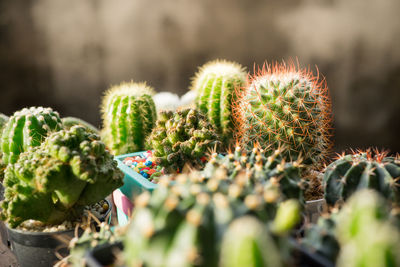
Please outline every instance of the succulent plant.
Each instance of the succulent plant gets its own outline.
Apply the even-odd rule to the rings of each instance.
[[[89,123],[81,119],[74,117],[65,117],[61,119],[63,126],[66,129],[68,129],[75,125],[79,125],[84,127],[88,130],[94,133],[99,134],[99,130],[96,127]]]
[[[9,117],[1,113],[0,114],[0,135],[1,137],[1,132],[4,127],[8,121],[9,119]]]
[[[57,224],[67,219],[71,220],[81,215],[85,206],[95,203],[104,198],[114,190],[123,184],[123,173],[117,168],[117,164],[112,155],[105,149],[105,145],[99,140],[99,136],[91,133],[81,126],[74,126],[67,130],[63,130],[53,133],[39,147],[33,147],[21,154],[17,162],[8,164],[6,169],[4,182],[5,190],[5,200],[1,203],[2,211],[2,217],[11,227],[15,227],[24,221],[30,219],[37,220],[49,224]]]
[[[233,103],[237,101],[235,91],[240,89],[245,84],[247,73],[243,67],[239,64],[234,62],[223,60],[216,60],[207,63],[201,67],[194,77],[191,88],[197,93],[196,104],[197,108],[206,115],[210,122],[222,137],[224,143],[232,142],[232,138],[234,133],[234,127],[232,113]]]
[[[3,160],[5,164],[14,163],[18,160],[20,154],[32,147],[39,146],[45,139],[51,133],[62,129],[62,124],[58,113],[49,108],[37,107],[32,107],[30,108],[25,108],[14,113],[10,118],[4,127],[0,143],[3,156]]]
[[[266,228],[270,223],[274,225],[273,221],[276,213],[281,213],[279,221],[289,213],[284,211],[276,212],[277,206],[276,199],[269,198],[271,188],[259,184],[255,186],[243,183],[243,176],[235,179],[229,179],[225,174],[206,179],[201,173],[192,172],[188,174],[180,174],[169,179],[164,177],[160,180],[158,188],[152,194],[145,192],[137,197],[135,201],[135,209],[125,242],[124,257],[130,267],[142,264],[146,266],[157,266],[161,261],[167,266],[217,266],[220,258],[220,248],[222,240],[228,226],[234,219],[248,215],[258,218]],[[293,210],[291,205],[287,206],[281,205],[284,209],[289,208],[292,213],[299,213],[299,209]],[[292,222],[292,226],[297,223],[292,220],[295,216],[291,215],[286,218],[288,222]]]
[[[3,160],[2,150],[1,146],[1,142],[0,144],[0,183],[3,181],[4,177],[4,171],[6,167],[6,165]],[[2,131],[7,122],[8,122],[9,118],[5,115],[1,113],[0,114],[0,141],[1,141]]]
[[[143,151],[145,148],[145,139],[151,132],[156,123],[157,115],[155,105],[152,96],[154,93],[154,89],[144,83],[137,83],[132,82],[128,83],[122,83],[109,89],[104,96],[102,104],[103,127],[102,134],[103,140],[114,155],[130,153],[138,151]]]
[[[159,112],[159,118],[156,123],[156,126],[153,130],[148,140],[148,145],[154,149],[154,154],[157,164],[165,168],[167,172],[173,173],[179,171],[184,167],[185,163],[190,162],[194,165],[202,165],[202,158],[206,153],[208,149],[212,149],[216,147],[220,144],[219,137],[211,125],[203,114],[195,109],[184,109],[176,112],[166,111]]]
[[[256,143],[251,151],[247,152],[239,146],[236,147],[234,153],[230,152],[224,157],[215,153],[212,154],[210,159],[204,168],[203,173],[206,178],[210,178],[222,172],[230,179],[234,179],[240,175],[245,175],[249,183],[253,185],[257,183],[265,184],[269,183],[275,185],[284,199],[288,199],[293,198],[298,199],[302,204],[304,201],[303,193],[307,185],[305,181],[301,177],[301,172],[303,168],[300,160],[292,162],[286,162],[283,158],[285,149],[281,147],[275,150],[261,149]]]
[[[352,194],[361,189],[367,188],[375,190],[388,199],[398,204],[400,200],[400,157],[388,157],[386,152],[374,151],[370,149],[364,152],[358,151],[347,155],[343,154],[335,161],[327,167],[323,179],[323,183],[325,198],[329,205],[341,204],[349,198]]]
[[[331,118],[331,106],[327,88],[325,82],[314,76],[310,70],[295,68],[294,64],[276,63],[274,64],[266,64],[251,77],[246,87],[239,92],[238,100],[234,108],[234,115],[237,126],[238,135],[243,145],[251,146],[257,141],[262,147],[269,146],[276,148],[283,145],[287,147],[286,160],[296,159],[301,156],[304,163],[317,168],[321,166],[328,153],[331,146],[330,138]]]

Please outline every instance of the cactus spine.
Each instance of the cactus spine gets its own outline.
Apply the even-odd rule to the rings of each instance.
[[[400,193],[399,189],[400,183],[399,179],[400,175],[400,157],[388,157],[386,152],[368,150],[364,152],[359,151],[352,154],[342,155],[334,162],[327,167],[323,178],[323,182],[325,198],[329,205],[333,205],[343,202],[358,190],[365,188],[374,189],[383,196],[397,203],[400,201]]]
[[[45,139],[51,133],[62,129],[62,124],[58,113],[49,108],[37,107],[33,107],[29,108],[25,108],[14,113],[4,127],[1,139],[1,146],[3,154],[3,160],[5,164],[14,163],[18,160],[20,153],[26,151],[31,147],[39,146]]]
[[[331,106],[325,81],[318,81],[318,77],[313,76],[311,70],[299,69],[292,64],[288,65],[275,63],[276,64],[266,64],[249,79],[248,84],[239,94],[239,99],[235,106],[235,119],[238,125],[238,133],[244,145],[251,145],[255,142],[259,142],[262,148],[269,145],[275,148],[283,145],[288,147],[287,154],[287,160],[297,158],[301,155],[304,159],[304,163],[319,167],[329,151],[330,143]]]
[[[145,139],[151,132],[155,124],[157,117],[155,105],[152,96],[155,91],[144,83],[137,83],[131,82],[129,83],[122,83],[109,89],[106,93],[102,103],[103,127],[102,136],[106,144],[113,154],[122,154],[145,150]]]
[[[232,114],[232,105],[236,100],[236,95],[235,90],[239,90],[245,83],[247,73],[241,65],[233,62],[222,60],[216,60],[207,63],[201,67],[194,77],[191,88],[197,92],[196,104],[197,108],[205,114],[211,123],[222,137],[224,144],[232,140],[234,129]]]

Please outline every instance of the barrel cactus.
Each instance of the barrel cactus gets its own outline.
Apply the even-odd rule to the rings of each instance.
[[[229,152],[224,158],[216,153],[212,154],[203,171],[204,177],[209,178],[216,176],[222,171],[230,179],[234,179],[239,176],[243,175],[247,177],[248,183],[253,185],[259,183],[263,184],[270,183],[274,185],[279,191],[283,199],[288,199],[293,198],[298,199],[302,204],[304,201],[303,193],[307,186],[306,182],[301,177],[301,172],[303,168],[300,160],[286,163],[283,156],[285,149],[281,147],[275,150],[266,149],[262,149],[256,144],[252,150],[248,151],[237,145],[234,152]]]
[[[125,242],[124,257],[128,266],[159,266],[160,261],[167,266],[218,266],[220,255],[220,248],[222,240],[228,226],[234,219],[248,215],[258,218],[265,226],[272,222],[276,213],[277,203],[270,199],[265,197],[269,188],[261,186],[247,186],[242,183],[242,179],[230,179],[226,176],[221,175],[205,180],[203,174],[196,172],[188,174],[180,174],[170,179],[166,178],[161,179],[158,187],[152,194],[145,192],[138,196],[135,201],[135,209]],[[298,209],[291,212],[300,213]]]
[[[400,200],[400,157],[388,157],[386,152],[374,151],[370,149],[366,151],[357,151],[352,154],[342,155],[327,167],[323,179],[323,183],[325,198],[329,205],[341,204],[357,191],[364,188],[373,189],[380,193],[381,195],[398,204]]]
[[[205,155],[207,151],[217,147],[220,143],[218,135],[202,113],[195,109],[184,109],[176,112],[168,111],[164,111],[160,112],[158,121],[156,122],[156,126],[153,130],[148,140],[148,146],[154,149],[154,154],[157,164],[165,168],[166,172],[173,173],[181,170],[188,161],[194,165],[202,165],[202,159]]]
[[[2,211],[2,217],[12,228],[29,219],[37,220],[47,224],[56,224],[68,219],[73,219],[81,215],[85,206],[95,203],[104,198],[114,190],[123,184],[123,173],[117,168],[117,164],[112,155],[105,149],[105,145],[99,140],[99,136],[91,133],[81,126],[74,126],[70,129],[58,131],[50,135],[40,146],[34,147],[21,154],[17,162],[8,164],[6,169],[4,182],[5,190],[5,200],[1,203]]]
[[[88,130],[94,133],[99,134],[99,130],[96,127],[89,123],[81,119],[74,117],[65,117],[61,119],[63,127],[67,129],[68,129],[75,125],[79,125],[84,127]]]
[[[25,108],[14,113],[7,122],[3,130],[0,143],[3,156],[3,160],[5,164],[14,163],[18,160],[20,154],[32,147],[39,146],[45,139],[49,135],[53,132],[60,130],[63,127],[58,113],[49,108],[37,107],[33,107],[29,108]]]
[[[234,62],[223,60],[216,60],[207,63],[200,68],[193,79],[191,87],[197,93],[196,104],[197,108],[204,113],[223,139],[225,143],[231,142],[234,132],[234,128],[232,112],[233,103],[237,102],[236,95],[236,91],[245,84],[247,73],[243,67],[239,64]]]
[[[277,63],[265,65],[249,79],[248,85],[240,92],[235,107],[235,119],[238,126],[237,130],[242,144],[252,146],[253,142],[258,142],[263,147],[269,145],[276,148],[283,145],[288,147],[286,159],[295,159],[301,156],[306,164],[317,168],[321,166],[328,153],[331,146],[330,138],[331,118],[331,106],[325,81],[319,81],[310,70],[298,69],[291,64]]]
[[[116,155],[130,153],[145,150],[145,139],[151,132],[156,123],[157,115],[155,105],[152,96],[154,93],[154,89],[144,83],[138,83],[131,82],[127,83],[122,83],[109,89],[104,96],[102,104],[102,112],[103,124],[102,137],[108,148]]]

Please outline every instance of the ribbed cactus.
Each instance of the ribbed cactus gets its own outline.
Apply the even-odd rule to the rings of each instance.
[[[224,143],[232,142],[234,128],[232,114],[232,104],[237,101],[235,91],[239,90],[244,84],[246,80],[247,73],[243,67],[238,63],[222,60],[216,60],[207,63],[201,67],[194,77],[191,88],[197,92],[196,104],[197,108],[204,113],[223,139]]]
[[[83,207],[97,202],[103,199],[115,189],[123,184],[123,173],[117,168],[117,164],[112,155],[105,149],[105,145],[99,140],[99,136],[91,133],[81,126],[74,126],[69,130],[61,130],[50,135],[40,146],[32,148],[26,152],[22,153],[16,164],[8,164],[6,169],[4,182],[5,190],[5,200],[1,203],[2,217],[11,227],[15,227],[27,219],[33,219],[49,224],[56,224],[68,219],[74,219],[83,212]]]
[[[154,155],[158,164],[166,168],[166,171],[170,173],[181,171],[185,163],[190,163],[194,165],[202,165],[201,159],[205,155],[207,151],[217,147],[220,143],[218,135],[206,118],[202,113],[195,109],[184,109],[176,112],[166,111],[160,112],[158,121],[156,122],[156,126],[153,130],[148,140],[148,146],[154,149]]]
[[[342,155],[327,167],[323,179],[323,183],[325,198],[329,205],[340,204],[357,191],[364,188],[374,189],[383,196],[397,203],[400,201],[400,157],[387,157],[387,153],[376,151],[368,150],[364,152],[359,151],[352,154]]]
[[[5,164],[14,163],[18,160],[20,154],[32,147],[39,146],[50,133],[60,130],[63,127],[58,113],[49,108],[37,107],[32,107],[30,108],[25,108],[14,113],[4,127],[0,143],[3,156],[3,160]]]
[[[166,266],[218,266],[221,241],[228,226],[235,219],[247,215],[256,217],[267,226],[275,217],[277,204],[275,200],[268,197],[270,188],[259,185],[246,185],[242,179],[230,179],[225,175],[220,174],[207,180],[201,173],[195,172],[188,174],[181,174],[170,179],[165,177],[160,180],[158,188],[151,194],[146,192],[138,196],[135,201],[135,209],[125,243],[124,257],[128,266],[136,266],[140,264],[147,266],[158,266],[162,263]],[[289,220],[295,216],[290,215]]]
[[[331,106],[325,82],[319,80],[309,70],[298,69],[293,65],[277,64],[265,65],[260,69],[249,79],[248,84],[239,94],[235,107],[235,119],[238,125],[237,130],[243,145],[251,146],[255,142],[259,142],[262,148],[269,145],[275,148],[283,145],[288,147],[286,159],[295,159],[300,156],[304,158],[304,163],[320,167],[329,151],[331,144],[330,140]]]
[[[74,117],[65,117],[61,119],[63,126],[66,129],[68,129],[75,125],[79,125],[84,127],[88,130],[94,133],[99,134],[99,130],[96,127],[89,123],[81,119]]]
[[[157,115],[155,105],[152,96],[154,93],[154,89],[144,83],[137,83],[132,82],[128,83],[122,83],[109,89],[106,93],[102,103],[102,110],[103,124],[102,137],[108,148],[116,155],[145,150],[145,139],[151,132],[156,123]]]
[[[247,177],[247,183],[254,185],[255,183],[268,184],[272,184],[281,194],[284,199],[297,198],[302,204],[304,201],[303,193],[306,188],[306,182],[301,177],[302,166],[300,160],[292,162],[286,162],[283,158],[285,149],[281,147],[275,150],[265,149],[261,149],[256,143],[251,151],[247,152],[238,145],[233,153],[228,153],[224,158],[216,153],[212,154],[210,159],[204,168],[203,173],[206,178],[210,178],[215,176],[222,172],[230,179],[235,179],[239,176],[243,176]]]
[[[376,191],[368,190],[362,190],[351,197],[340,212],[337,219],[337,237],[341,246],[339,257],[337,262],[337,266],[342,267],[352,267],[361,266],[366,267],[385,266],[389,267],[394,266],[400,266],[400,232],[389,220],[389,213],[387,203]]]

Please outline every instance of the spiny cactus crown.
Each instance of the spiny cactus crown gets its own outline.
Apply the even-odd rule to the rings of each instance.
[[[196,100],[196,107],[205,114],[211,123],[216,129],[223,139],[223,142],[227,144],[233,140],[234,128],[232,114],[232,105],[236,100],[235,90],[237,90],[244,85],[247,73],[243,67],[237,63],[224,60],[216,60],[207,63],[201,67],[193,79],[191,88],[196,91],[197,95]]]
[[[325,81],[319,81],[319,76],[315,77],[310,70],[297,69],[293,64],[277,63],[271,65],[266,64],[253,75],[249,77],[247,87],[240,92],[235,107],[235,118],[238,132],[243,144],[252,146],[253,142],[258,142],[262,146],[271,145],[276,148],[282,145],[287,146],[287,160],[297,158],[302,155],[305,163],[319,167],[327,155],[331,144],[330,140],[331,106]]]
[[[152,96],[155,91],[144,83],[137,83],[131,82],[129,83],[122,83],[109,89],[104,96],[102,104],[102,109],[103,125],[102,136],[109,149],[115,154],[122,154],[145,150],[145,139],[151,132],[157,118],[156,108]]]

